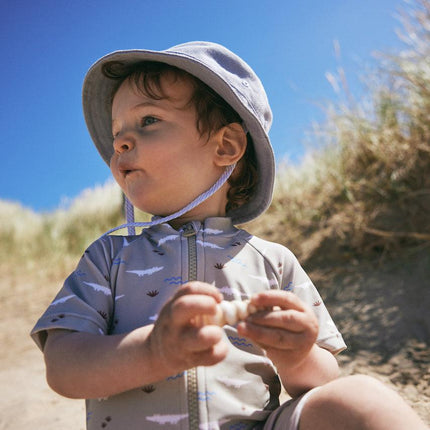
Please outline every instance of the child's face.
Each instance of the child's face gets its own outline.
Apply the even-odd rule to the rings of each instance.
[[[223,172],[223,168],[216,165],[214,158],[217,146],[218,133],[214,133],[209,140],[206,135],[201,136],[196,127],[196,112],[194,106],[186,103],[191,99],[193,85],[185,79],[174,79],[170,74],[161,78],[163,90],[167,97],[160,100],[156,100],[138,91],[133,83],[126,79],[115,94],[112,106],[112,130],[114,138],[114,152],[110,165],[114,177],[129,199],[140,210],[155,215],[168,215],[181,209],[213,185]],[[224,216],[226,200],[226,188],[224,187],[209,200],[196,208],[184,218],[183,222],[190,219],[203,219],[209,216]]]

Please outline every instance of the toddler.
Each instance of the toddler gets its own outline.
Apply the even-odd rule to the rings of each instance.
[[[424,424],[398,396],[373,379],[362,376],[340,378],[335,355],[346,347],[318,292],[291,252],[281,245],[262,240],[236,227],[261,215],[271,202],[275,170],[273,153],[268,136],[272,115],[263,86],[253,70],[240,58],[219,44],[192,41],[163,51],[134,50],[114,52],[97,61],[88,72],[83,87],[84,114],[92,139],[131,205],[154,216],[138,236],[132,230],[138,223],[128,223],[129,236],[105,235],[88,247],[76,268],[32,331],[33,338],[44,353],[49,386],[66,397],[86,399],[88,429],[283,429],[378,429],[425,428]],[[214,323],[222,301],[249,301],[254,311],[221,327]],[[292,399],[280,406],[281,386],[289,393]]]

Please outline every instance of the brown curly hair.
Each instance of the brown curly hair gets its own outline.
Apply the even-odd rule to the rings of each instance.
[[[207,134],[209,138],[212,133],[229,124],[234,123],[242,124],[242,120],[235,110],[221,97],[207,85],[197,78],[183,70],[161,62],[146,61],[128,65],[116,61],[107,63],[103,67],[102,72],[106,77],[119,81],[112,95],[112,100],[118,88],[125,79],[129,79],[142,92],[152,98],[158,100],[167,97],[162,88],[161,78],[168,73],[172,73],[175,78],[187,79],[193,86],[193,93],[186,106],[194,106],[197,113],[196,127],[201,135]],[[252,137],[247,132],[247,146],[244,154],[228,181],[230,187],[227,196],[226,212],[236,209],[249,201],[254,194],[257,184],[257,164]]]

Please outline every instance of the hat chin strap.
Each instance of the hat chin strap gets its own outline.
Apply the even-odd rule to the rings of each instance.
[[[135,235],[135,227],[149,227],[173,220],[190,211],[199,205],[210,197],[221,188],[231,175],[236,165],[236,163],[227,167],[225,171],[215,183],[214,185],[200,195],[185,207],[174,213],[165,217],[156,217],[154,216],[152,220],[148,222],[135,222],[134,215],[134,208],[131,202],[125,196],[125,207],[126,223],[107,231],[104,235],[108,235],[120,229],[127,228],[129,235]]]

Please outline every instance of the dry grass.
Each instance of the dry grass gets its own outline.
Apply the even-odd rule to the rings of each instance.
[[[287,165],[281,168],[277,180],[277,189],[271,210],[251,227],[254,231],[289,245],[303,260],[331,255],[337,257],[366,256],[371,257],[376,253],[395,253],[406,247],[430,242],[430,7],[430,1],[424,0],[414,4],[402,17],[404,32],[401,36],[406,46],[398,55],[381,55],[378,69],[364,77],[369,91],[361,101],[354,101],[349,93],[337,104],[333,104],[326,110],[326,121],[313,129],[315,149],[309,152],[300,166]],[[343,81],[341,72],[338,80]]]
[[[85,190],[66,208],[60,208],[51,213],[39,214],[12,202],[0,201],[0,267],[4,276],[13,277],[31,273],[33,278],[39,276],[49,279],[57,279],[69,271],[85,248],[108,229],[122,221],[121,209],[122,197],[119,187],[109,181],[105,185]]]

